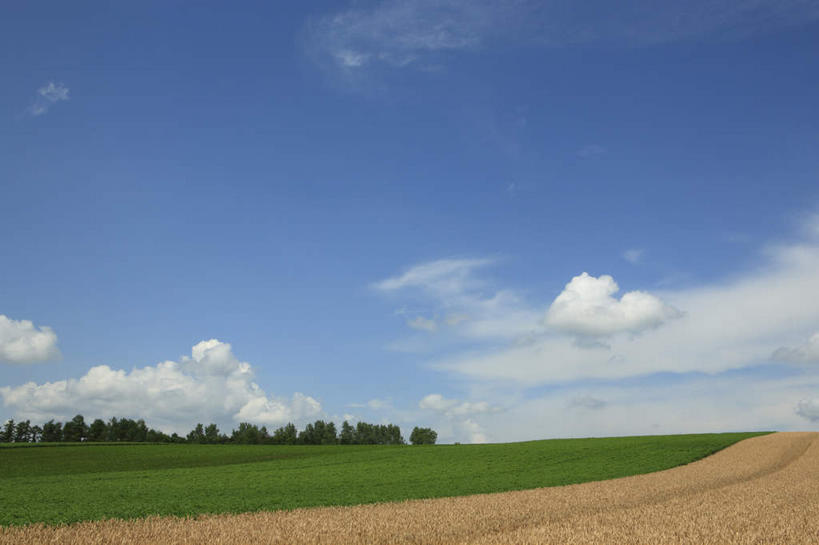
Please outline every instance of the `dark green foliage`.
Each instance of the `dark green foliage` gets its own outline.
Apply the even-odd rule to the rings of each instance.
[[[142,419],[134,420],[127,418],[118,419],[114,416],[109,422],[107,426],[106,440],[114,442],[142,442],[146,441],[148,430],[146,423]]]
[[[333,422],[328,423],[322,420],[318,420],[312,424],[307,424],[306,428],[298,436],[298,443],[306,445],[329,445],[336,444],[338,440],[335,425]]]
[[[41,427],[31,426],[30,421],[15,423],[10,419],[0,431],[0,442],[26,443],[31,442],[146,442],[216,444],[233,443],[240,444],[319,445],[350,444],[404,444],[399,427],[394,425],[376,425],[360,422],[353,428],[346,420],[342,427],[342,434],[338,434],[335,423],[319,420],[307,426],[300,434],[294,424],[290,423],[275,430],[271,437],[267,428],[244,422],[228,436],[220,433],[218,426],[214,422],[204,427],[200,422],[183,438],[174,433],[170,435],[147,427],[145,420],[113,417],[107,423],[100,419],[95,419],[89,427],[82,415],[78,415],[64,424],[50,420]]]
[[[196,443],[203,444],[206,442],[205,439],[204,426],[199,422],[192,431],[188,434],[186,438],[188,443]]]
[[[435,444],[437,437],[437,432],[436,432],[430,428],[425,428],[415,427],[410,436],[410,442],[414,445],[431,444]]]
[[[79,442],[85,440],[88,434],[88,427],[85,423],[83,415],[76,415],[72,420],[65,423],[63,427],[63,441],[70,442]]]
[[[29,420],[18,422],[15,428],[14,432],[14,436],[13,440],[17,443],[26,443],[30,442],[31,436],[31,425]]]
[[[342,429],[339,438],[339,444],[353,444],[355,436],[355,431],[353,427],[345,420],[342,425]]]
[[[107,432],[107,427],[105,423],[102,419],[95,419],[89,428],[88,433],[88,441],[97,442],[106,440]]]
[[[756,433],[554,440],[504,444],[414,447],[396,446],[311,446],[95,444],[35,447],[0,446],[0,525],[42,522],[57,524],[90,519],[143,517],[151,514],[184,516],[205,513],[287,509],[321,505],[342,505],[494,492],[586,482],[661,470],[694,461]]]
[[[47,422],[43,425],[42,440],[44,442],[59,442],[63,440],[62,424],[60,422],[56,422],[52,419]]]
[[[219,429],[215,423],[210,423],[204,430],[204,436],[206,444],[214,444],[224,442],[227,438],[220,435]]]
[[[294,424],[288,422],[288,424],[275,430],[271,442],[272,444],[285,445],[296,445],[298,438],[298,433]]]
[[[402,438],[399,427],[391,424],[385,425],[376,425],[363,422],[358,422],[353,435],[353,444],[373,444],[396,445],[404,444],[403,436]]]
[[[14,438],[15,424],[13,419],[10,419],[4,424],[2,432],[0,432],[0,442],[8,443],[13,442]]]
[[[255,425],[244,422],[239,424],[239,428],[233,431],[230,441],[237,444],[261,444],[270,442],[270,438],[265,427],[259,428]]]

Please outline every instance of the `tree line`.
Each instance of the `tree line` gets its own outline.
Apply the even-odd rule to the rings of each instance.
[[[334,422],[319,420],[306,425],[300,432],[292,422],[269,432],[266,427],[243,422],[228,435],[221,432],[214,422],[204,427],[200,422],[184,437],[174,433],[170,435],[148,427],[143,419],[112,418],[106,422],[96,418],[89,426],[82,415],[77,415],[71,420],[63,423],[50,420],[41,426],[31,424],[30,420],[16,422],[10,418],[0,430],[0,442],[13,443],[62,442],[130,442],[228,444],[329,445],[340,444],[344,445],[365,444],[399,445],[406,444],[398,425],[390,424],[372,424],[358,421],[354,426],[345,420],[338,431]],[[438,435],[433,429],[415,427],[409,437],[412,444],[435,444]]]

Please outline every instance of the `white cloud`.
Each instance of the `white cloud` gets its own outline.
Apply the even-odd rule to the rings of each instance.
[[[644,254],[644,250],[640,249],[629,249],[622,253],[624,259],[629,262],[633,264],[637,264],[641,261]]]
[[[800,226],[803,233],[808,237],[814,239],[819,239],[819,213],[811,213],[801,218]]]
[[[559,315],[558,324],[573,333],[599,334],[635,330],[656,324],[664,314],[661,305],[682,309],[685,313],[657,328],[644,329],[640,335],[614,335],[605,339],[608,344],[590,348],[578,346],[571,338],[546,333],[525,344],[513,344],[492,350],[471,350],[434,362],[434,367],[484,381],[510,381],[534,385],[589,379],[612,379],[665,372],[683,373],[694,372],[716,373],[728,370],[770,363],[772,354],[783,346],[792,346],[795,335],[809,336],[819,330],[819,306],[808,302],[819,301],[819,282],[815,273],[819,268],[819,246],[793,245],[768,249],[768,263],[756,270],[718,283],[692,288],[661,292],[656,300],[648,300],[645,305],[634,305],[636,312],[626,317],[608,313],[611,302],[608,295],[616,285],[607,281],[591,282],[592,301],[605,301],[600,312],[580,295],[572,295],[583,303],[576,309],[573,300],[567,307],[573,311]],[[590,317],[579,312],[589,306]]]
[[[604,147],[600,145],[596,144],[591,144],[583,147],[577,151],[577,156],[585,159],[595,157],[601,156],[606,154],[608,150]]]
[[[805,344],[794,347],[782,347],[778,349],[772,354],[771,358],[777,361],[793,363],[819,363],[819,332],[812,335]]]
[[[392,408],[392,404],[390,400],[382,399],[378,398],[374,398],[364,403],[352,403],[347,406],[354,408],[367,408],[373,410],[381,410],[388,409]]]
[[[468,435],[469,443],[476,444],[488,443],[488,439],[483,427],[474,420],[470,418],[466,418],[461,424],[461,426]]]
[[[437,418],[435,429],[440,431],[440,438],[471,443],[487,443],[488,437],[484,428],[475,417],[500,413],[504,410],[485,401],[472,402],[446,398],[440,394],[434,393],[426,396],[419,401],[418,408],[433,413]]]
[[[573,398],[569,401],[568,407],[592,410],[600,410],[606,406],[606,402],[600,399],[590,395],[580,395]]]
[[[401,67],[428,58],[438,52],[471,49],[480,45],[487,34],[492,33],[494,29],[492,15],[499,10],[484,2],[467,2],[460,0],[387,0],[376,4],[365,10],[356,8],[319,19],[312,28],[311,37],[318,52],[329,55],[339,67],[347,69],[358,69],[370,64],[377,64]]]
[[[437,330],[437,322],[433,319],[425,318],[421,316],[418,316],[415,318],[407,321],[407,324],[410,328],[424,331],[433,332]]]
[[[449,417],[460,417],[485,413],[493,413],[502,411],[501,407],[495,407],[484,401],[476,402],[462,401],[455,399],[448,399],[439,394],[429,394],[419,401],[419,408],[436,412]]]
[[[490,259],[443,259],[413,266],[401,275],[383,280],[375,284],[375,288],[384,292],[390,292],[410,288],[419,288],[441,296],[460,294],[476,284],[472,274],[474,270],[492,263]]]
[[[476,340],[517,339],[530,336],[543,329],[542,311],[528,308],[519,295],[509,289],[486,293],[487,282],[476,276],[475,272],[495,262],[490,259],[444,259],[415,265],[402,274],[376,283],[374,287],[382,293],[432,299],[436,310],[446,317],[441,322],[435,321],[435,330],[445,330],[450,333]],[[416,318],[406,324],[415,329],[433,328],[431,324]],[[392,346],[404,346],[404,342]]]
[[[796,414],[812,422],[819,422],[819,399],[814,399],[812,400],[800,400],[796,409]]]
[[[56,84],[50,81],[48,84],[38,89],[34,102],[29,108],[29,111],[32,115],[37,116],[47,113],[51,106],[58,102],[69,100],[69,89],[61,83]]]
[[[695,0],[678,4],[640,0],[624,0],[613,10],[605,0],[593,0],[584,4],[584,9],[576,9],[572,0],[558,0],[546,3],[533,0],[510,2],[494,2],[487,0],[383,0],[361,5],[322,17],[309,26],[308,44],[317,58],[349,73],[376,66],[429,68],[440,64],[447,53],[479,50],[503,42],[554,47],[586,43],[644,45],[703,38],[736,39],[808,23],[819,18],[819,8],[815,0],[758,0],[744,3],[730,0]],[[599,155],[600,146],[591,145],[578,152],[582,156]]]
[[[0,315],[0,362],[23,364],[33,363],[58,358],[60,353],[57,347],[57,336],[51,328],[46,326],[38,327],[28,320],[14,320],[4,315]]]
[[[611,276],[603,275],[597,278],[585,273],[574,277],[552,303],[547,314],[547,324],[556,329],[578,336],[605,336],[624,332],[637,333],[656,327],[669,320],[681,316],[680,312],[657,297],[644,292],[634,291],[626,293],[618,300],[612,296],[619,291],[619,287]]]
[[[655,380],[637,381],[630,384],[615,382],[588,384],[555,389],[543,394],[506,404],[507,410],[501,414],[482,416],[481,423],[487,438],[493,441],[513,441],[565,437],[598,437],[632,435],[698,433],[765,430],[793,431],[806,429],[806,418],[819,423],[819,400],[813,398],[819,387],[819,375],[801,375],[761,380],[757,376],[727,373],[713,376],[690,376],[683,380],[659,381]],[[596,408],[583,406],[587,400],[605,400],[605,404]]]
[[[115,370],[106,365],[94,366],[81,378],[38,384],[31,382],[15,387],[0,387],[4,405],[14,411],[16,417],[42,421],[52,418],[66,419],[80,412],[88,418],[119,416],[144,418],[152,426],[171,431],[185,432],[197,422],[215,422],[223,426],[243,421],[270,426],[283,424],[289,421],[299,423],[321,414],[322,408],[317,400],[297,392],[289,399],[269,396],[255,383],[251,364],[239,361],[233,354],[230,345],[216,340],[198,342],[192,349],[192,356],[131,370]]]

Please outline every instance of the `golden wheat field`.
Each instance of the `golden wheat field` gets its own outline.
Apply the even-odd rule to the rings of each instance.
[[[156,517],[131,521],[110,520],[55,527],[36,525],[0,529],[0,544],[66,543],[71,544],[216,544],[419,543],[442,544],[460,543],[671,544],[802,544],[819,543],[819,433],[776,433],[745,440],[701,461],[661,472],[593,483],[505,493],[349,507],[304,509],[280,512],[206,516],[189,519]]]

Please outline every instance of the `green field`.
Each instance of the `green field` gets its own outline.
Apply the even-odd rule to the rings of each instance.
[[[105,518],[134,518],[154,514],[169,515],[287,509],[323,505],[344,505],[505,491],[601,480],[660,470],[694,461],[757,433],[714,434],[553,440],[483,445],[387,446],[316,446],[121,444],[0,448],[0,526],[40,522],[53,524]]]

